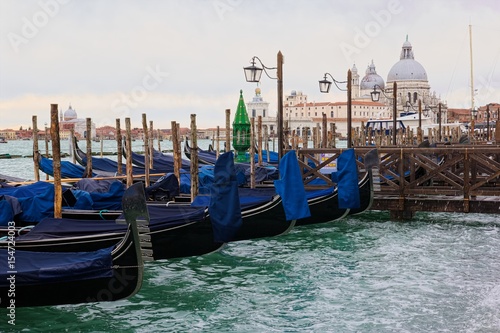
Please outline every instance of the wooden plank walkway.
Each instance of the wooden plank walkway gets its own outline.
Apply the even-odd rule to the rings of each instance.
[[[445,145],[435,148],[395,147],[377,147],[380,160],[378,171],[378,181],[375,185],[375,196],[371,210],[390,210],[392,218],[401,219],[411,218],[416,211],[500,214],[500,145]],[[320,169],[333,161],[344,149],[298,149],[299,157],[303,162],[309,159],[316,161],[319,165],[315,168],[310,168],[304,177],[306,182],[306,178],[312,175],[320,177]],[[363,156],[374,147],[354,147],[358,160],[358,165],[361,177],[364,171]],[[324,156],[331,156],[330,160]],[[308,167],[303,163],[302,167]]]

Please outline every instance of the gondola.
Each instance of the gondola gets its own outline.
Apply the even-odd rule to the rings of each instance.
[[[167,173],[174,172],[174,157],[171,155],[167,155],[157,150],[153,149],[153,156],[151,157],[153,161],[152,162],[153,169],[158,172]],[[131,151],[131,157],[132,163],[136,166],[144,168],[145,166],[145,156]],[[182,158],[181,165],[181,169],[187,172],[190,170],[190,161]],[[124,139],[124,144],[122,149],[122,153],[125,158],[130,158],[127,154],[126,147],[126,143]]]
[[[158,259],[155,244],[159,239],[166,243],[163,247],[174,247],[167,252],[170,258],[174,252],[176,256],[187,256],[199,254],[211,246],[219,248],[226,242],[277,236],[288,233],[295,224],[295,219],[286,219],[282,198],[278,195],[273,195],[264,200],[252,205],[241,207],[241,222],[237,227],[231,224],[238,221],[229,220],[228,226],[221,226],[214,216],[225,215],[228,202],[239,198],[231,197],[223,200],[223,206],[219,207],[220,211],[210,210],[210,202],[204,202],[198,205],[191,206],[187,204],[170,202],[166,203],[148,202],[148,208],[150,215],[161,216],[176,209],[180,212],[185,211],[201,210],[206,212],[203,223],[199,224],[190,224],[192,218],[184,214],[186,226],[179,226],[163,232],[161,237],[152,235],[153,251],[155,259]],[[102,214],[108,214],[106,218],[112,218],[113,214],[118,215],[120,211],[103,213],[95,211],[76,211],[74,217],[79,218],[92,217],[100,220]],[[234,174],[234,162],[231,153],[231,157],[223,154],[218,161],[221,165],[222,174],[226,176],[225,170],[230,170]],[[225,232],[230,229],[235,229],[229,236],[223,238],[219,233]],[[152,225],[156,218],[151,218]],[[226,163],[233,165],[226,167]],[[237,188],[237,184],[230,184]],[[232,177],[236,178],[235,173]]]
[[[203,150],[199,147],[197,147],[196,150],[197,154],[198,164],[205,165],[214,165],[217,159],[217,152],[212,149],[207,150]],[[184,154],[190,161],[192,154],[192,150],[195,149],[189,146],[188,138],[186,137],[183,149]]]
[[[92,161],[92,166],[93,172],[101,174],[108,174],[116,176],[118,171],[118,162],[107,158],[103,158],[91,157]],[[87,163],[87,154],[80,149],[77,142],[77,138],[74,138],[73,151],[75,158],[76,162],[82,166],[86,167]],[[153,169],[149,169],[150,180],[156,180],[161,177],[157,175],[159,174],[164,175],[161,171]],[[145,168],[134,166],[132,168],[132,175],[145,175],[146,171]],[[121,165],[122,169],[122,174],[125,174],[126,170],[126,165],[122,163]]]
[[[76,252],[40,252],[22,249],[12,237],[7,242],[7,247],[0,249],[2,259],[0,265],[0,306],[11,310],[22,307],[58,305],[120,300],[131,296],[138,292],[142,285],[143,273],[143,263],[139,232],[137,226],[138,221],[147,221],[147,212],[145,208],[144,195],[140,186],[133,186],[128,189],[123,198],[124,216],[128,226],[125,233],[110,246],[100,248],[94,251]]]
[[[71,214],[67,213],[63,219],[45,218],[24,234],[16,238],[16,248],[34,251],[60,251],[69,252],[84,249],[89,251],[115,244],[126,232],[125,226],[117,225],[114,220],[121,217],[123,213],[121,210],[109,211],[103,220],[103,212],[88,210],[78,210]],[[214,241],[214,233],[212,224],[208,214],[208,210],[204,208],[195,208],[180,205],[169,207],[165,205],[157,206],[146,205],[150,221],[148,226],[149,230],[146,234],[150,237],[153,259],[158,260],[201,255],[216,251],[222,247],[225,243]],[[5,248],[8,243],[0,241],[0,248]],[[136,185],[144,187],[140,182]]]

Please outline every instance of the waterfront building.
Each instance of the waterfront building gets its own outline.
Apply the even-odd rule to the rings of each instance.
[[[78,118],[76,111],[70,104],[69,107],[64,113],[60,110],[60,118],[59,122],[60,130],[60,139],[69,139],[71,129],[75,130],[74,131],[75,137],[81,139],[86,138],[86,119]],[[95,124],[91,121],[91,138],[96,138],[96,133]]]
[[[386,82],[377,72],[373,59],[367,67],[365,75],[361,77],[355,64],[351,68],[352,77],[351,88],[352,104],[351,115],[353,128],[359,127],[369,120],[378,119],[392,119],[393,109],[393,103],[396,102],[397,115],[399,116],[407,112],[418,112],[418,102],[421,101],[422,109],[432,123],[439,123],[439,104],[441,104],[441,122],[445,124],[448,120],[447,104],[438,97],[435,92],[430,93],[430,87],[425,69],[415,58],[411,43],[406,39],[402,46],[399,60],[392,67],[388,73]],[[301,91],[292,90],[290,94],[285,96],[283,113],[284,123],[288,125],[288,130],[295,130],[295,134],[302,135],[303,128],[311,128],[320,126],[322,122],[322,116],[326,113],[327,123],[336,123],[336,133],[343,137],[347,137],[347,99],[333,102],[312,102],[308,100],[308,96]],[[263,116],[263,125],[267,126],[271,135],[276,132],[277,117],[269,115],[269,104],[263,100],[260,88],[256,88],[254,99],[246,104],[251,117]],[[378,102],[372,102],[370,94],[375,88],[383,91]],[[396,100],[393,99],[393,82],[397,83]]]

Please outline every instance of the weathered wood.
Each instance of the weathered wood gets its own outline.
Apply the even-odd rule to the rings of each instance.
[[[426,210],[436,212],[443,211],[500,214],[500,145],[479,146],[475,145],[439,145],[435,148],[389,147],[378,147],[380,162],[378,170],[379,185],[375,197],[374,210],[390,210],[393,217],[410,218],[414,211]],[[329,179],[321,174],[321,168],[337,157],[343,149],[300,149],[298,153],[301,167],[306,171],[303,176],[306,185],[314,178],[322,178],[330,186]],[[355,147],[359,170],[362,170],[362,156],[373,147]],[[333,154],[331,158],[325,161],[318,161],[315,156],[322,153]],[[316,162],[316,167],[312,167],[303,161],[310,160]]]
[[[161,145],[162,138],[161,131],[159,128],[157,131],[157,135],[158,151],[161,152],[162,152]]]
[[[45,133],[44,137],[45,147],[45,157],[49,158],[49,130],[47,126],[47,123],[45,123]],[[46,180],[49,180],[50,178],[49,174],[46,174]],[[73,139],[70,134],[70,140],[73,140]],[[70,147],[73,142],[74,141],[72,141],[70,143]],[[73,155],[73,152],[70,152],[71,155]]]
[[[177,125],[176,121],[171,121],[171,125],[172,141],[173,146],[174,166],[174,173],[178,180],[180,186],[180,170],[181,168],[179,156],[180,155],[182,154],[178,134]]]
[[[51,135],[52,145],[53,167],[54,189],[54,218],[62,218],[62,194],[61,171],[61,163],[60,144],[60,140],[58,114],[58,104],[51,104]]]
[[[122,156],[123,158],[122,151],[123,148],[122,143],[121,126],[119,117],[116,120],[116,132],[117,152],[117,174],[120,175],[123,173],[122,166]]]
[[[327,130],[327,117],[325,113],[322,113],[322,124],[321,128],[322,138],[321,147],[326,148],[328,148],[327,139],[328,139]]]
[[[33,147],[34,167],[34,176],[35,180],[39,181],[40,179],[39,166],[39,158],[38,158],[40,154],[39,150],[38,139],[37,117],[35,114],[33,117],[32,115],[33,136]]]
[[[217,126],[216,133],[216,144],[215,142],[216,158],[220,157],[219,156],[220,148],[220,128],[221,127]]]
[[[73,147],[74,149],[75,139],[75,132],[73,126],[70,130],[70,144],[71,150],[70,154],[72,158],[72,163],[76,164],[76,157]]]
[[[142,117],[143,132],[144,152],[144,156],[145,162],[144,160],[145,175],[146,173],[145,180],[145,185],[147,188],[150,184],[149,175],[150,163],[151,155],[150,157],[149,144],[149,133],[147,123],[146,114],[144,113],[143,112]]]
[[[230,109],[226,109],[225,111],[226,121],[226,132],[225,151],[228,152],[231,150],[230,134],[231,136],[230,129],[231,124],[230,121]]]
[[[259,115],[257,119],[257,128],[258,148],[258,165],[261,166],[263,161],[262,158],[263,141],[262,134],[262,116]],[[252,159],[252,154],[251,157]]]
[[[149,140],[149,155],[150,157],[149,162],[150,160],[149,167],[150,169],[154,169],[153,163],[154,141],[154,137],[153,132],[154,134],[153,127],[153,121],[149,121],[149,136],[148,134]]]
[[[198,169],[197,136],[196,115],[191,113],[191,122],[190,126],[191,130],[191,162],[190,166],[191,184],[191,203],[194,199],[198,194]]]
[[[255,119],[253,116],[250,120],[251,124],[250,129],[250,153],[249,151],[250,159],[250,186],[252,189],[256,187],[255,178],[255,147]],[[261,162],[261,157],[260,155],[259,161]]]
[[[86,153],[87,161],[86,166],[85,177],[92,177],[92,171],[93,173],[92,166],[92,133],[91,122],[91,118],[86,118]]]
[[[132,157],[131,159],[132,153],[132,144],[131,127],[131,123],[130,118],[125,118],[126,134],[126,154],[128,157],[126,160],[126,164],[127,188],[133,185],[133,176]]]

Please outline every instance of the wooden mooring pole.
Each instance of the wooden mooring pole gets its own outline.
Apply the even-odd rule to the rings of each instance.
[[[37,117],[35,114],[32,118],[33,132],[33,154],[34,164],[35,180],[38,181],[40,180],[39,167],[39,160],[38,158],[40,153],[39,151],[38,138]]]
[[[59,128],[58,113],[58,104],[51,104],[51,134],[52,148],[53,162],[54,184],[54,218],[62,218],[62,195],[61,172],[61,165],[60,142]]]

